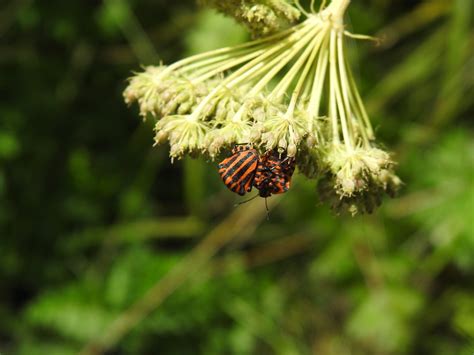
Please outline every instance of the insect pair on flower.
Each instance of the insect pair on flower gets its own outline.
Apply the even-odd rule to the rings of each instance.
[[[225,148],[243,142],[251,142],[265,151],[262,155],[250,146],[236,147],[231,156],[220,163],[220,174],[229,190],[243,195],[255,187],[263,198],[288,191],[295,163],[294,156],[298,157],[298,170],[305,176],[317,182],[318,197],[328,202],[336,212],[360,213],[373,211],[385,193],[392,195],[401,185],[401,181],[395,174],[395,163],[389,153],[379,148],[369,117],[351,71],[344,38],[373,39],[368,36],[348,33],[344,25],[344,14],[351,0],[323,1],[319,12],[315,7],[315,1],[311,1],[311,12],[307,12],[294,0],[297,9],[288,3],[288,7],[304,15],[298,23],[271,34],[262,30],[263,35],[250,42],[197,54],[167,66],[162,65],[147,67],[132,78],[124,94],[126,103],[138,102],[142,118],[152,118],[155,122],[156,144],[169,143],[171,160],[179,159],[188,154],[213,159]],[[222,9],[234,9],[241,20],[243,8],[249,8],[248,16],[244,16],[253,27],[265,22],[266,12],[254,12],[264,3],[271,7],[287,1],[265,0],[213,1],[209,3],[223,4]],[[274,18],[281,22],[278,13],[287,12],[275,9]]]
[[[244,194],[251,191],[253,187],[259,189],[259,196],[266,198],[274,194],[280,194],[286,192],[290,188],[291,180],[295,167],[295,159],[284,154],[280,154],[274,150],[259,155],[258,151],[250,145],[237,145],[232,150],[232,155],[221,162],[218,166],[220,175],[225,185],[232,191],[240,195]]]

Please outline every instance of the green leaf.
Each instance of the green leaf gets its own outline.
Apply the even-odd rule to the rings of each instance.
[[[106,281],[105,298],[106,302],[112,306],[119,309],[129,306],[143,295],[169,271],[179,258],[171,254],[159,254],[153,253],[149,250],[139,246],[129,250],[120,257],[116,259],[114,264]]]
[[[106,309],[97,301],[93,295],[89,294],[77,286],[71,286],[55,292],[51,291],[42,295],[26,309],[25,320],[32,326],[51,330],[58,334],[71,339],[84,342],[94,338],[105,329],[108,324],[113,320],[114,314]]]
[[[20,143],[16,137],[12,134],[7,132],[1,132],[0,130],[0,159],[11,159],[17,156],[20,151]]]
[[[26,341],[22,341],[17,351],[17,355],[75,355],[79,351],[78,347],[74,347],[70,345],[65,343],[51,342],[47,342],[39,340],[28,340]]]
[[[400,353],[405,351],[414,335],[410,330],[409,325],[415,315],[420,309],[423,303],[421,295],[412,289],[406,288],[384,288],[371,290],[367,297],[357,308],[348,320],[347,327],[348,334],[354,339],[368,345],[377,352],[383,352]]]

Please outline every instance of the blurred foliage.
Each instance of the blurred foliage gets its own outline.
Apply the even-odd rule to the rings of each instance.
[[[378,213],[354,218],[334,216],[318,202],[314,185],[297,175],[292,189],[281,199],[274,197],[269,221],[265,220],[264,203],[260,199],[234,209],[235,198],[219,180],[214,163],[190,159],[170,164],[165,147],[152,148],[152,127],[139,121],[123,103],[121,95],[127,76],[142,64],[173,61],[185,55],[244,41],[249,36],[229,19],[197,8],[193,1],[106,0],[102,2],[12,0],[0,9],[0,65],[2,89],[0,113],[0,354],[51,354],[98,353],[97,343],[117,354],[470,354],[474,352],[474,61],[473,0],[388,1],[384,0],[352,1],[349,16],[354,32],[376,34],[385,40],[379,47],[363,43],[351,44],[351,59],[379,136],[395,152],[405,187],[398,198],[386,202]],[[132,320],[121,333],[116,331],[116,319]]]

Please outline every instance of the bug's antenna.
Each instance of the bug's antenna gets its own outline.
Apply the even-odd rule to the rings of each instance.
[[[256,195],[249,199],[239,202],[234,205],[234,207],[236,207],[240,205],[244,204],[253,200],[259,196],[259,194]]]
[[[267,220],[271,219],[269,217],[269,210],[268,206],[267,197],[265,197],[265,204],[267,216]]]

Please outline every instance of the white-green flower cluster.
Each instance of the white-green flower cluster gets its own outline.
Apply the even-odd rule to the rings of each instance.
[[[367,38],[350,34],[344,30],[343,15],[350,0],[334,0],[319,12],[305,13],[305,20],[290,28],[245,44],[211,51],[190,57],[168,66],[149,67],[132,77],[124,95],[127,103],[138,102],[141,116],[156,119],[156,143],[169,142],[171,159],[178,159],[187,154],[202,154],[214,160],[223,150],[228,151],[234,144],[251,143],[263,152],[275,149],[296,159],[299,170],[308,177],[319,180],[320,195],[338,211],[347,210],[353,213],[371,211],[379,202],[383,193],[394,193],[401,183],[393,172],[394,164],[389,154],[377,147],[372,127],[347,62],[344,47],[345,36]]]

